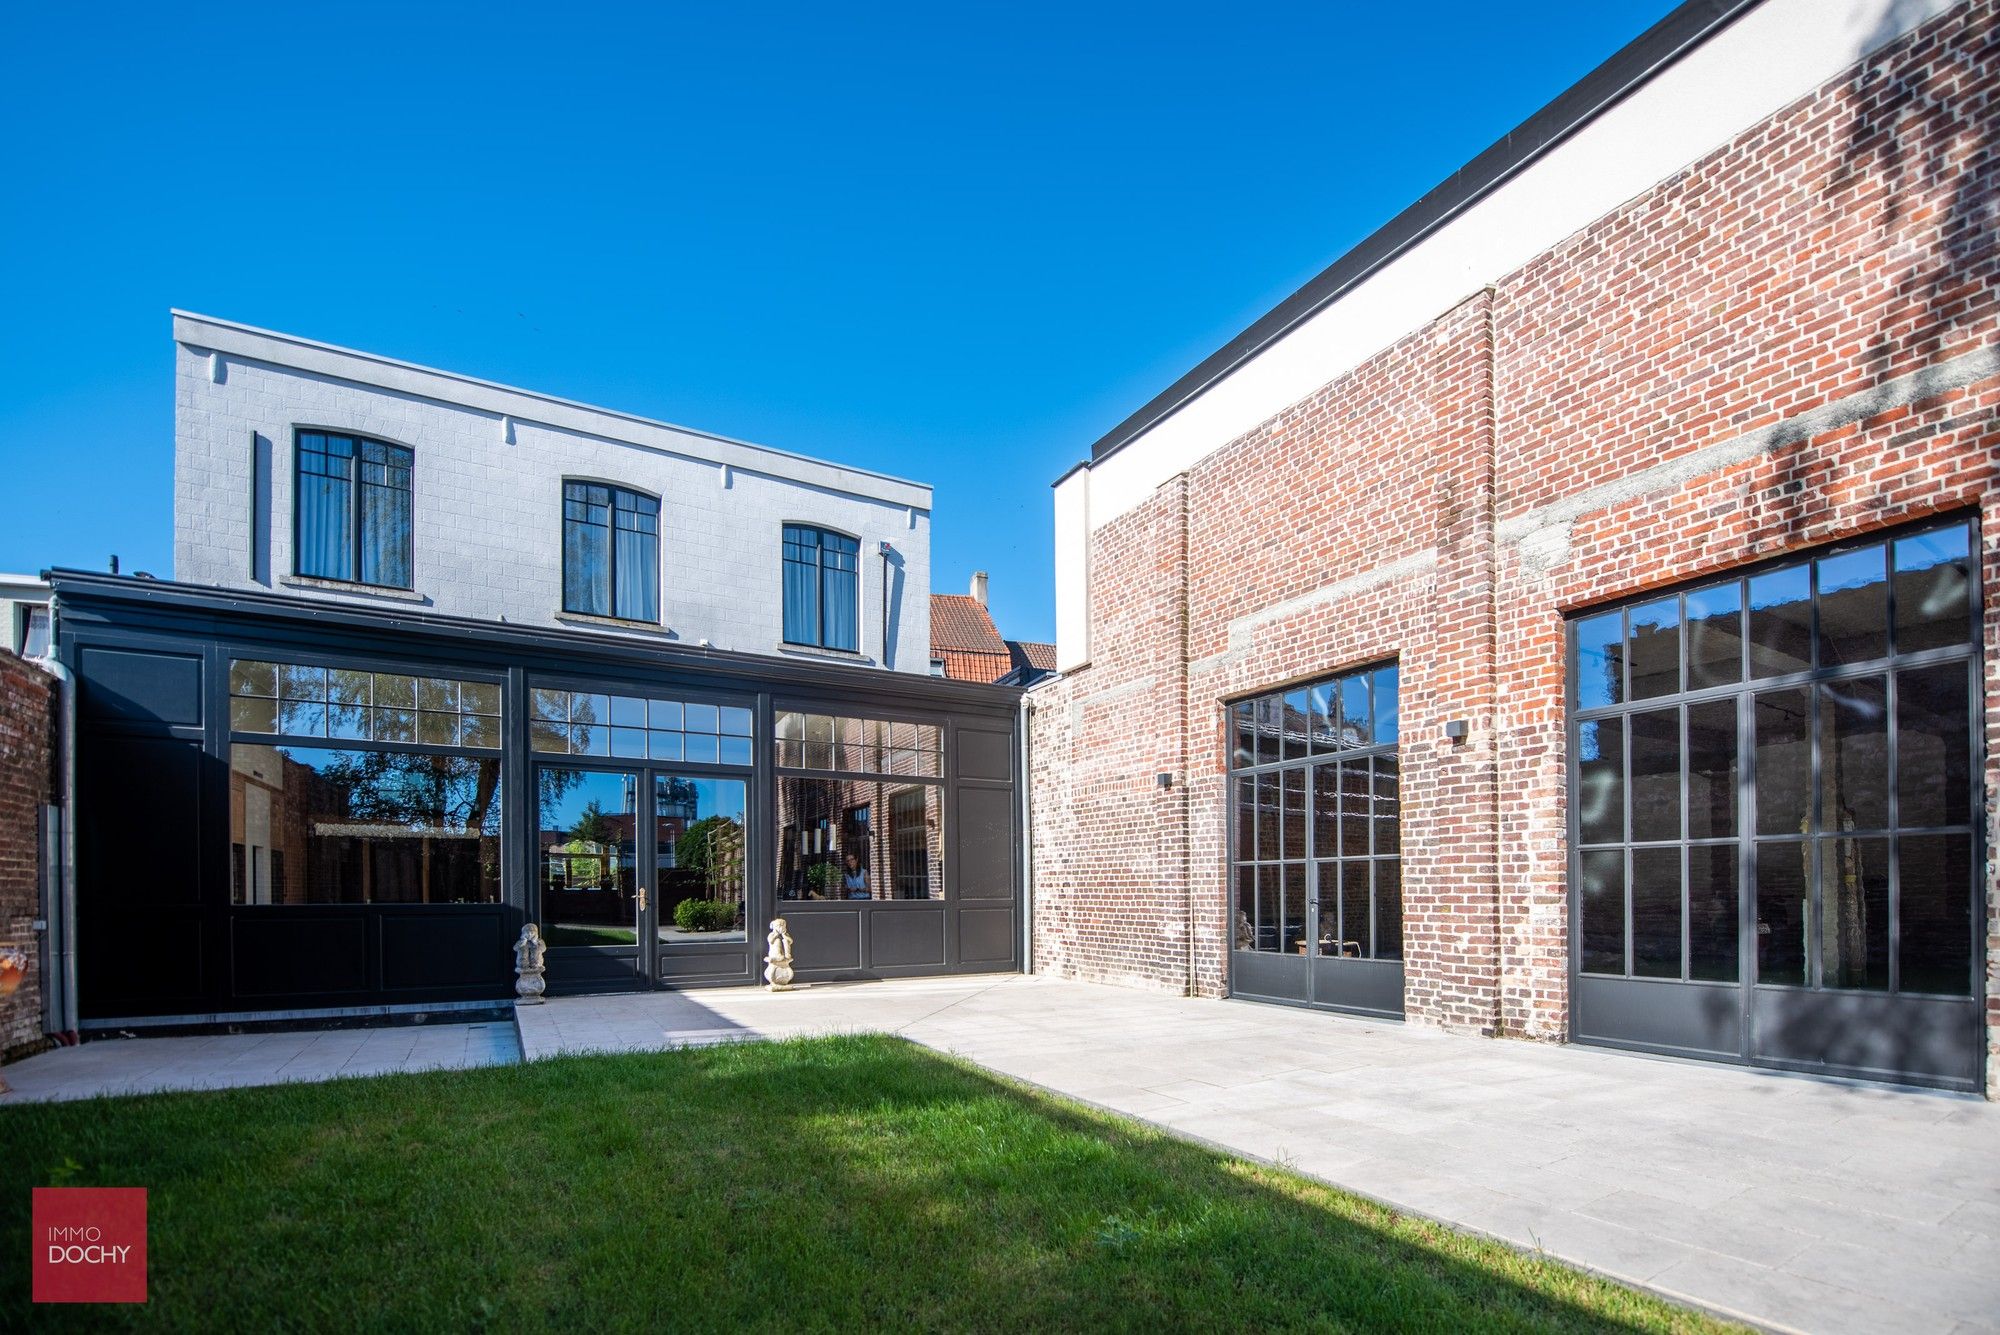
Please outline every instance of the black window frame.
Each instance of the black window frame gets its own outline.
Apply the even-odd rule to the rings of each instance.
[[[628,485],[597,478],[565,476],[561,483],[561,532],[558,550],[560,566],[560,602],[563,615],[618,621],[636,625],[661,625],[663,616],[664,580],[662,557],[664,506],[662,496]],[[620,513],[637,514],[651,518],[653,594],[652,616],[644,617],[623,616],[618,613],[620,581],[617,536],[622,530],[618,527]],[[608,574],[607,611],[599,612],[571,606],[572,581],[568,559],[570,526],[575,523],[603,529],[607,536],[606,557]],[[600,488],[609,493],[605,503],[610,522],[601,526],[588,519],[573,519],[570,514],[571,503],[593,505],[592,500],[572,498],[571,488]],[[650,511],[637,506],[621,507],[621,500],[651,505]]]
[[[344,429],[295,424],[293,428],[292,493],[292,573],[295,578],[407,592],[414,592],[416,580],[415,535],[417,527],[414,447]],[[309,436],[347,440],[352,446],[348,476],[348,557],[352,573],[345,576],[305,570],[301,538],[306,450],[304,438]],[[394,583],[363,579],[365,499],[367,488],[385,485],[366,481],[361,475],[364,451],[368,446],[402,454],[402,463],[392,458],[378,462],[385,468],[399,468],[408,476],[408,487],[386,489],[403,491],[408,498],[410,521],[403,543],[402,564],[409,576],[406,583]],[[324,448],[313,452],[325,455]]]
[[[1959,1001],[1984,996],[1986,914],[1982,883],[1990,795],[1985,789],[1983,536],[1978,511],[1957,511],[1812,546],[1565,613],[1564,633],[1568,968],[1571,977],[1880,998],[1905,996]],[[1967,989],[1951,993],[1908,989],[1902,985],[1900,845],[1905,838],[1967,837],[1972,875]],[[1967,679],[1969,803],[1964,821],[1919,825],[1903,824],[1900,809],[1901,685],[1904,677],[1935,666],[1963,664]],[[1878,840],[1887,850],[1886,981],[1880,986],[1826,984],[1824,964],[1827,846]],[[1884,684],[1884,825],[1841,830],[1823,824],[1826,688],[1873,681]],[[1899,651],[1896,544],[1959,528],[1967,533],[1966,638],[1957,643]],[[1757,787],[1757,708],[1764,697],[1803,692],[1808,710],[1803,726],[1811,757],[1804,792],[1806,827],[1796,834],[1761,828]],[[1885,550],[1882,653],[1850,661],[1825,663],[1820,578],[1825,562],[1877,546]],[[1801,983],[1759,976],[1758,867],[1764,849],[1803,849],[1807,900]],[[1632,886],[1634,850],[1681,849],[1681,964],[1678,975],[1638,973]],[[1691,835],[1690,710],[1703,706],[1732,705],[1736,715],[1736,797],[1731,835]],[[1635,839],[1631,718],[1678,711],[1680,834],[1677,839]],[[1734,849],[1738,922],[1735,975],[1724,980],[1693,976],[1691,850],[1708,847]],[[1781,672],[1755,671],[1750,581],[1795,567],[1804,568],[1808,583],[1807,668]],[[1623,970],[1584,968],[1583,857],[1614,852],[1623,854]],[[1695,685],[1688,638],[1688,598],[1734,584],[1738,588],[1736,680],[1709,685]],[[1581,729],[1608,720],[1621,730],[1618,838],[1582,840]],[[1631,610],[1675,599],[1678,639],[1675,690],[1633,698],[1624,646],[1630,643]],[[1582,628],[1613,615],[1620,616],[1620,697],[1608,704],[1581,704]]]
[[[788,646],[858,655],[863,638],[861,622],[863,583],[861,564],[862,539],[857,535],[816,523],[786,521],[781,525],[780,610],[782,643]],[[854,544],[854,568],[851,573],[853,580],[853,644],[841,645],[828,643],[827,617],[828,537]],[[795,564],[809,567],[814,573],[816,623],[814,639],[797,639],[785,612],[784,588],[789,568]],[[794,557],[790,549],[795,545],[794,532],[814,535],[814,559],[809,563]]]

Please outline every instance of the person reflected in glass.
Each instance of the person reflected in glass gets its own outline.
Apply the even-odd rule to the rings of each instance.
[[[852,900],[864,900],[872,897],[868,881],[868,874],[857,853],[850,851],[845,855],[842,881],[845,897]]]

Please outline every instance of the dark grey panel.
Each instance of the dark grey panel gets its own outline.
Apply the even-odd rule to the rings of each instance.
[[[80,910],[79,938],[86,943],[78,953],[79,1006],[83,1019],[179,1009],[189,1011],[210,1009],[206,993],[209,970],[201,916],[189,911],[121,907],[114,912]]]
[[[359,992],[368,988],[369,920],[364,911],[324,914],[313,911],[273,907],[232,913],[230,925],[230,973],[233,997],[267,1000],[275,996]]]
[[[879,907],[868,911],[869,963],[871,968],[891,968],[945,964],[945,910],[941,904],[936,907]]]
[[[1584,975],[1573,980],[1572,1032],[1577,1041],[1618,1043],[1690,1055],[1739,1059],[1741,990],[1734,985],[1686,983]]]
[[[962,900],[1014,899],[1015,893],[1013,821],[1014,798],[1011,790],[961,788],[957,790],[957,819],[955,830],[957,853],[957,897]]]
[[[186,904],[192,913],[202,900],[203,772],[211,763],[197,742],[166,737],[101,734],[85,736],[78,753],[79,900],[82,907]],[[216,890],[226,900],[226,882]]]
[[[380,921],[382,986],[389,990],[425,989],[438,987],[511,984],[514,976],[503,908],[468,907],[419,913],[384,912]]]
[[[630,947],[606,949],[568,948],[549,950],[546,957],[548,991],[555,994],[569,994],[599,991],[630,990],[640,985],[635,966],[636,949]]]
[[[860,967],[861,911],[853,909],[798,909],[783,913],[793,938],[795,967],[800,970],[853,969]]]
[[[958,753],[958,778],[1006,780],[1012,777],[1013,738],[1010,733],[961,728],[957,733]]]
[[[79,707],[85,718],[199,726],[202,721],[201,658],[190,656],[91,646],[81,650],[77,674],[81,683]]]
[[[1401,961],[1333,958],[1313,958],[1313,1000],[1314,1005],[1387,1018],[1401,1018],[1404,1014],[1404,969]]]
[[[1303,1002],[1307,1000],[1310,981],[1307,958],[1300,955],[1253,951],[1234,951],[1231,956],[1230,994],[1237,996]]]
[[[1760,988],[1755,990],[1751,1060],[1828,1073],[1972,1089],[1980,1082],[1980,1008],[1974,1000],[1842,992]]]
[[[741,978],[750,975],[750,962],[745,951],[701,954],[681,953],[662,956],[658,964],[659,980],[662,984],[723,978]]]
[[[1015,961],[1018,935],[1015,910],[1011,907],[965,907],[958,911],[959,958],[961,963],[1005,965]]]

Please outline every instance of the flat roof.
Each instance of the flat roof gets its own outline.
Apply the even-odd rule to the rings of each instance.
[[[1094,443],[1089,458],[1066,471],[1058,484],[1083,466],[1103,460],[1172,414],[1403,253],[1510,180],[1703,42],[1764,0],[1687,0],[1344,255]]]

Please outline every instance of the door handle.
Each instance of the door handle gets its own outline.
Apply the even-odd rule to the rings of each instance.
[[[647,907],[647,891],[645,887],[638,887],[636,893],[636,907],[639,912],[644,912]]]

